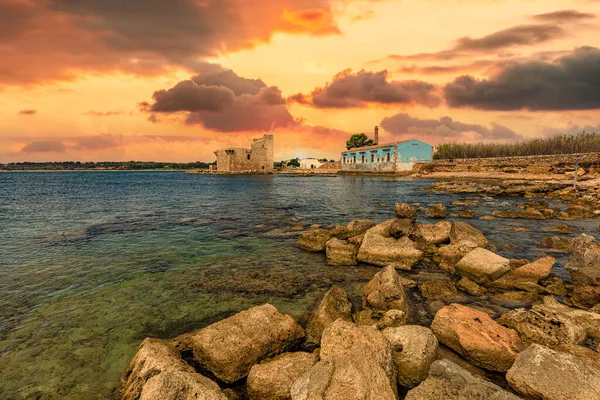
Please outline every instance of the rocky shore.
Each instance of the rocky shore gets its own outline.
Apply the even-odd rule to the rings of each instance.
[[[600,399],[600,244],[591,236],[584,233],[562,244],[570,256],[566,267],[570,280],[554,275],[555,259],[548,255],[532,260],[507,259],[499,255],[483,233],[465,222],[446,222],[447,207],[439,203],[423,211],[434,223],[416,224],[418,209],[408,204],[396,203],[394,217],[379,224],[366,220],[352,220],[345,226],[305,231],[297,242],[304,251],[324,253],[328,263],[338,269],[363,263],[382,267],[362,289],[360,304],[353,304],[344,289],[332,285],[302,325],[270,304],[254,307],[199,330],[168,340],[144,339],[116,391],[116,397],[126,400],[191,399],[290,399],[295,400],[414,399]],[[595,201],[587,202],[585,217],[594,217]],[[541,202],[535,210],[544,215],[548,214]],[[561,188],[550,188],[544,193],[554,193]],[[418,275],[409,275],[418,264]]]

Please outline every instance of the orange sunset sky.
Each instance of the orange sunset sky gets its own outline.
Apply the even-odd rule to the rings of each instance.
[[[372,132],[373,126],[380,125],[380,143],[415,137],[435,145],[452,141],[512,141],[564,132],[600,131],[600,0],[169,0],[0,0],[0,162],[31,161],[113,161],[136,160],[175,161],[213,161],[215,149],[229,146],[248,147],[250,139],[271,131],[276,137],[275,159],[312,156],[338,159],[350,133]]]

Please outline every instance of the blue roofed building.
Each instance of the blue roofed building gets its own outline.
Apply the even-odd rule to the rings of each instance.
[[[424,163],[432,161],[433,146],[417,139],[402,141],[384,144],[377,144],[371,146],[355,148],[342,152],[341,157],[341,167],[342,171],[351,172],[372,172],[391,173],[411,171],[415,163]],[[376,126],[375,133],[375,142],[377,143],[378,139],[378,130]]]

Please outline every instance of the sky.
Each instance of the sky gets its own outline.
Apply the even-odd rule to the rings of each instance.
[[[297,157],[339,158],[351,133],[372,133],[374,126],[380,126],[380,143],[416,138],[434,145],[447,142],[507,142],[562,133],[600,130],[600,0],[169,0],[0,0],[0,163],[26,161],[215,161],[214,150],[225,147],[248,147],[252,139],[267,133],[275,134],[275,160]]]

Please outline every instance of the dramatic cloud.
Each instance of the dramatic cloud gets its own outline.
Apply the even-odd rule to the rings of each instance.
[[[166,113],[187,112],[185,123],[189,125],[200,124],[209,129],[224,132],[263,130],[270,130],[275,126],[287,126],[295,123],[294,119],[287,109],[286,103],[279,89],[273,86],[267,87],[261,80],[249,79],[240,77],[232,71],[223,69],[215,64],[203,68],[203,72],[189,80],[180,82],[171,89],[156,91],[153,96],[153,104],[142,103],[142,110],[157,113]],[[157,120],[155,116],[150,116],[153,123]]]
[[[394,134],[396,138],[406,138],[417,137],[421,138],[425,141],[435,144],[446,141],[482,141],[515,140],[524,138],[507,127],[494,123],[491,124],[491,128],[476,124],[469,124],[456,121],[449,117],[443,117],[438,120],[432,119],[422,119],[414,118],[405,113],[400,113],[390,117],[386,118],[379,123],[383,129],[388,132]]]
[[[4,0],[0,4],[0,46],[2,53],[0,60],[0,81],[4,84],[27,84],[45,80],[70,79],[83,71],[122,71],[146,75],[159,74],[171,66],[193,67],[199,59],[248,48],[268,42],[276,31],[296,34],[323,35],[338,34],[339,30],[332,16],[332,0],[255,0],[250,2],[245,0],[175,0],[166,2],[162,0],[46,0],[42,1]]]
[[[36,110],[32,109],[24,109],[18,112],[20,113],[18,114],[23,115],[34,115],[38,112]]]
[[[573,22],[577,22],[583,20],[591,19],[595,18],[595,15],[590,13],[583,13],[576,10],[562,10],[549,13],[546,13],[533,16],[533,18],[544,22],[553,22],[558,23]]]
[[[407,104],[419,104],[434,107],[441,103],[435,86],[429,83],[420,81],[388,81],[388,71],[372,72],[362,70],[356,73],[348,69],[334,76],[332,82],[321,88],[316,88],[309,95],[299,94],[291,96],[289,100],[319,108],[353,108],[364,107],[370,104],[386,104],[390,105]]]
[[[584,46],[575,50],[569,55],[558,58],[555,62],[532,61],[508,66],[489,79],[479,80],[470,76],[463,76],[444,86],[444,93],[447,103],[452,107],[469,107],[487,110],[579,110],[600,108],[600,49]]]
[[[22,153],[46,153],[51,152],[60,153],[64,152],[68,148],[61,141],[55,140],[42,140],[38,141],[33,141],[26,144],[21,150]]]

